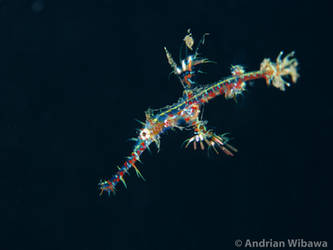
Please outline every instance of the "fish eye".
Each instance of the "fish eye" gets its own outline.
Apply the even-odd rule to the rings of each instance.
[[[143,128],[145,129],[142,129],[140,133],[140,137],[142,140],[146,140],[150,138],[150,133],[148,129],[147,128]]]

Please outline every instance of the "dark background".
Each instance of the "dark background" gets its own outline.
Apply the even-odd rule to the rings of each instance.
[[[0,249],[180,249],[236,249],[233,242],[237,239],[262,239],[285,240],[289,238],[302,238],[306,240],[329,240],[331,206],[331,154],[332,128],[330,58],[325,47],[331,29],[329,7],[318,1],[250,1],[237,0],[217,1],[127,1],[102,0],[93,1],[0,0],[0,167],[0,202],[1,216]],[[111,176],[132,150],[132,143],[126,140],[136,136],[136,129],[141,126],[134,119],[144,120],[144,111],[149,107],[158,108],[175,102],[183,92],[175,76],[168,77],[170,69],[163,51],[165,45],[177,59],[179,48],[188,27],[196,39],[206,32],[211,33],[200,53],[219,63],[205,66],[206,75],[201,78],[205,84],[229,75],[230,64],[242,64],[249,70],[257,70],[264,57],[275,59],[281,49],[287,52],[295,50],[300,64],[300,80],[285,92],[266,87],[264,80],[258,80],[237,103],[218,98],[205,106],[204,117],[217,132],[232,132],[233,144],[240,151],[233,157],[183,149],[181,145],[192,133],[177,131],[162,136],[160,153],[152,146],[152,154],[145,152],[142,158],[144,165],[139,164],[146,181],[139,180],[133,172],[127,179],[128,189],[120,187],[116,197],[98,196],[97,182]]]

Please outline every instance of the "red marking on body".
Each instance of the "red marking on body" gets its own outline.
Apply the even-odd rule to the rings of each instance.
[[[192,65],[192,61],[191,58],[190,58],[188,66],[188,70],[191,71],[193,71],[191,69]]]
[[[188,79],[192,77],[192,74],[188,74],[184,76],[184,80],[189,87],[191,87],[191,84]]]
[[[214,91],[210,92],[207,94],[211,97],[215,97],[217,95],[213,92]]]
[[[240,88],[243,81],[242,79],[239,79],[236,84],[236,88],[239,89]]]

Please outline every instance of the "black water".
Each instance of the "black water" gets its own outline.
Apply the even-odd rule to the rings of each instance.
[[[234,240],[279,240],[296,239],[329,241],[329,222],[331,211],[331,149],[333,117],[331,109],[331,59],[325,46],[329,39],[330,7],[311,1],[181,1],[116,1],[110,0],[88,1],[0,0],[0,7],[0,200],[1,218],[0,249],[78,249],[83,250],[94,249],[235,249]],[[175,102],[182,94],[181,86],[175,77],[169,75],[170,69],[164,54],[164,45],[177,59],[183,38],[189,27],[197,41],[206,31],[210,34],[201,50],[201,54],[219,63],[204,66],[206,74],[200,77],[202,83],[209,83],[229,75],[231,64],[243,64],[247,70],[257,70],[264,57],[275,58],[281,50],[288,52],[295,50],[300,64],[300,80],[285,92],[266,87],[263,80],[256,81],[236,103],[219,98],[205,106],[204,116],[209,122],[208,126],[219,133],[231,132],[233,139],[232,144],[240,150],[233,158],[224,155],[183,149],[180,144],[191,135],[190,131],[171,132],[162,137],[160,153],[152,146],[152,153],[145,152],[139,165],[147,182],[140,181],[134,174],[126,178],[128,189],[121,187],[115,197],[98,196],[97,182],[111,176],[131,151],[133,143],[127,140],[137,135],[136,129],[141,126],[134,119],[145,120],[144,111],[149,108],[159,108]]]

